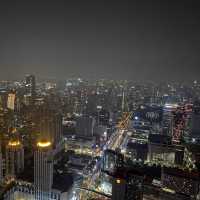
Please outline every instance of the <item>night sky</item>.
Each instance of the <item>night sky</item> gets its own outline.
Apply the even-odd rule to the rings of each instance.
[[[151,80],[169,80],[188,81],[200,78],[200,8],[197,1],[189,0],[169,0],[127,1],[123,0],[119,1],[104,0],[80,1],[56,0],[52,1],[20,0],[15,1],[7,0],[0,2],[0,79],[14,79],[23,77],[27,73],[32,73],[39,77],[45,78],[46,77],[59,79],[63,79],[69,77],[98,78],[129,79],[138,81]]]

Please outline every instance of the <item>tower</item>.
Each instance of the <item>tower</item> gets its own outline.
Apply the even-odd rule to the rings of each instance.
[[[53,162],[52,149],[52,145],[50,141],[48,140],[40,140],[37,144],[36,149],[34,153],[34,184],[36,189],[36,193],[35,194],[37,199],[41,200],[48,199],[48,195],[50,195],[50,192],[52,188],[53,180]]]
[[[125,104],[125,91],[123,89],[122,100],[122,109],[121,107],[122,111],[123,112],[124,112]]]
[[[143,176],[142,174],[137,172],[138,171],[126,171],[128,170],[124,168],[121,172],[119,170],[112,178],[112,200],[142,200],[143,198]]]
[[[126,95],[127,95],[126,88],[123,88],[122,96],[121,109],[122,112],[128,112],[129,110],[129,108],[128,99]]]
[[[7,108],[8,108],[12,110],[16,109],[15,108],[15,101],[16,97],[15,93],[9,93],[8,96],[7,104]]]
[[[58,112],[54,110],[49,108],[48,105],[41,105],[37,111],[36,118],[38,119],[36,119],[38,126],[38,130],[40,133],[40,139],[43,138],[45,138],[50,141],[53,147],[57,147],[60,143],[62,139],[62,115]]]
[[[24,169],[24,149],[22,143],[17,139],[11,139],[8,143],[6,147],[6,177],[7,179],[11,179],[15,178],[17,174],[21,173]]]
[[[25,79],[26,96],[27,94],[30,98],[31,96],[31,102],[32,104],[35,98],[36,92],[36,85],[35,76],[33,75],[27,75]]]
[[[113,178],[112,181],[112,200],[121,200],[125,199],[126,189],[126,181],[123,179],[117,178]]]

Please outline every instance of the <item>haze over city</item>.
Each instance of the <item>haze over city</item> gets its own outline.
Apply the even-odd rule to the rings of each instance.
[[[2,79],[10,79],[23,78],[22,74],[32,73],[40,77],[50,77],[58,79],[64,79],[67,77],[101,78],[120,79],[126,79],[139,81],[148,80],[155,80],[190,81],[198,78],[200,61],[199,56],[200,36],[199,8],[198,1],[177,1],[122,1],[75,1],[71,2],[65,1],[22,1],[7,1],[1,2],[0,9],[0,22],[1,26],[0,35],[0,66]]]

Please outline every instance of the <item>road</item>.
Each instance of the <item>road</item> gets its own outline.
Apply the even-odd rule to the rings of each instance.
[[[108,149],[115,150],[119,148],[123,142],[126,135],[126,131],[125,131],[128,127],[130,119],[132,115],[132,113],[124,113],[121,120],[120,121],[116,127],[117,127],[116,131],[111,135],[109,139],[105,145],[102,149],[104,150]],[[100,161],[101,162],[102,157],[101,157],[99,162],[97,162],[96,166],[93,168],[96,168],[92,174],[86,179],[83,181],[82,188],[89,188],[87,189],[89,190],[87,191],[84,190],[81,190],[79,193],[79,197],[75,198],[72,199],[77,200],[86,200],[87,198],[96,196],[95,192],[96,193],[100,194],[101,193],[95,186],[96,180],[97,180],[100,173],[100,167],[99,163]],[[106,196],[102,195],[102,198],[106,198]],[[90,193],[88,191],[92,191],[94,191],[94,194],[91,192]]]
[[[124,114],[121,121],[119,123],[117,127],[118,127],[116,133],[115,132],[115,137],[111,145],[107,147],[109,148],[107,149],[110,149],[115,150],[121,146],[122,142],[123,142],[126,135],[126,131],[124,130],[127,130],[131,116],[132,116],[132,113],[124,113]]]

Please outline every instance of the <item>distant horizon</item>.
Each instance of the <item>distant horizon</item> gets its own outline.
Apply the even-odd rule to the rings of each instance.
[[[122,79],[112,78],[112,79],[107,77],[91,78],[80,76],[73,75],[71,76],[68,75],[68,76],[62,78],[50,76],[42,76],[35,73],[25,73],[15,78],[14,77],[12,78],[0,78],[0,82],[3,81],[22,81],[28,75],[34,75],[36,79],[36,81],[53,81],[57,82],[62,81],[66,81],[72,79],[79,79],[79,78],[86,81],[97,81],[102,80],[109,81],[126,81],[131,82],[137,84],[155,83],[156,84],[166,83],[179,84],[191,84],[197,81],[197,83],[200,83],[200,78],[198,79],[184,80],[180,81],[176,80],[142,80],[126,79]]]

